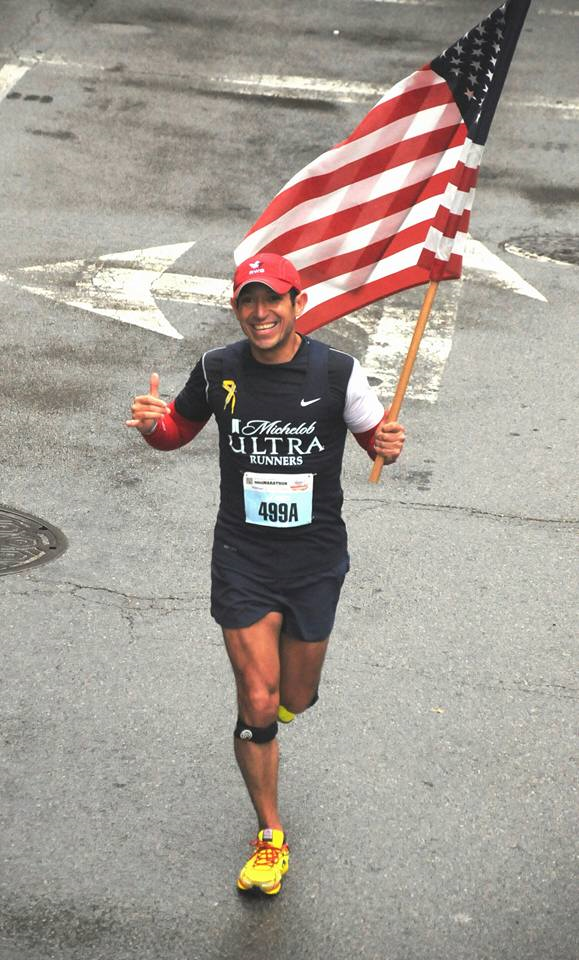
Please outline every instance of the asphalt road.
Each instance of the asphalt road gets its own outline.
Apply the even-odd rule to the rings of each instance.
[[[208,610],[210,540],[218,493],[215,430],[211,425],[184,451],[159,455],[122,426],[130,399],[158,368],[163,395],[172,397],[203,350],[236,337],[235,320],[219,305],[166,301],[161,310],[184,338],[180,341],[33,294],[14,278],[25,268],[195,240],[174,269],[182,275],[227,278],[233,249],[275,192],[307,161],[346,135],[372,104],[236,88],[235,79],[258,75],[308,77],[387,88],[446,47],[492,7],[478,2],[224,3],[1,0],[0,67],[28,67],[0,104],[2,419],[0,503],[54,523],[70,541],[60,559],[1,579],[0,957],[4,960],[214,960],[218,958],[370,960],[576,960],[579,934],[573,888],[576,781],[571,734],[577,694],[573,670],[574,448],[574,324],[579,287],[576,226],[577,102],[572,100],[578,18],[570,0],[546,0],[529,14],[486,150],[472,223],[472,234],[546,297],[546,303],[514,293],[480,272],[458,284],[452,350],[433,398],[407,400],[402,415],[409,436],[404,456],[376,488],[367,484],[368,462],[349,441],[344,474],[352,562],[317,707],[282,733],[282,796],[293,861],[283,893],[273,901],[241,900],[233,883],[254,831],[252,814],[232,758],[233,688],[221,640]],[[346,318],[319,335],[365,359],[370,332]],[[513,240],[547,259],[517,257],[502,246]],[[422,296],[415,291],[389,303],[414,310]],[[427,380],[426,360],[415,375]]]

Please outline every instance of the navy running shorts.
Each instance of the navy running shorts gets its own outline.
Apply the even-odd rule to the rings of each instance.
[[[264,571],[248,566],[242,571],[219,562],[213,557],[211,568],[211,615],[221,627],[233,629],[247,627],[259,620],[268,613],[276,611],[283,614],[283,631],[294,638],[309,642],[319,642],[329,637],[333,627],[341,589],[350,564],[347,554],[340,563],[332,568],[318,573],[285,579],[282,568],[279,576],[274,579]]]

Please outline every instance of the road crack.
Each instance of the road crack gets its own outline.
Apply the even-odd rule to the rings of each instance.
[[[364,676],[373,675],[378,671],[385,671],[393,673],[410,673],[425,680],[434,682],[440,689],[441,684],[447,682],[457,690],[467,689],[484,691],[494,693],[502,691],[520,693],[532,696],[541,696],[559,700],[569,700],[574,702],[579,699],[579,689],[570,684],[558,683],[540,678],[534,680],[522,679],[506,679],[491,675],[475,679],[453,672],[445,674],[434,672],[419,666],[402,668],[394,663],[380,662],[373,658],[354,663],[350,660],[346,663],[334,658],[331,668],[345,671],[349,677],[358,673]]]
[[[560,518],[540,517],[488,511],[478,508],[461,505],[432,503],[420,501],[390,500],[385,498],[365,497],[345,497],[345,503],[359,503],[397,505],[419,510],[429,510],[435,512],[441,512],[452,511],[475,517],[481,517],[501,521],[540,524],[565,527],[577,525],[578,521],[573,518]]]
[[[112,606],[120,609],[124,618],[133,618],[130,625],[134,625],[134,619],[136,615],[152,612],[162,615],[167,615],[200,603],[207,604],[210,595],[204,593],[184,595],[152,596],[133,594],[105,586],[85,584],[69,580],[52,580],[30,576],[29,581],[33,583],[54,588],[63,587],[68,591],[73,599],[108,607]]]

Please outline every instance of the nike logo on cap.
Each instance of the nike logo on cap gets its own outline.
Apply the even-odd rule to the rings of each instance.
[[[304,407],[317,402],[322,398],[320,397],[314,399],[305,401],[307,400],[302,399],[300,403],[301,406]]]

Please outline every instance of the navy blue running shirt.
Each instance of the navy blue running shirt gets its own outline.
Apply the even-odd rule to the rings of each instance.
[[[346,529],[341,516],[343,497],[340,479],[346,432],[360,433],[375,427],[383,416],[383,407],[371,389],[357,360],[350,356],[305,336],[293,360],[280,364],[261,364],[253,358],[247,339],[206,353],[194,368],[185,387],[175,399],[175,412],[192,421],[204,421],[214,414],[219,430],[221,496],[215,531],[214,559],[244,568],[249,563],[263,565],[293,575],[335,566],[347,553]],[[314,474],[311,524],[292,527],[261,526],[246,522],[243,479],[246,474]]]

